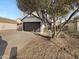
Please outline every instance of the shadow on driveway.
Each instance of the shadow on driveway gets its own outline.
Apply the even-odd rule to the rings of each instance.
[[[6,48],[8,44],[5,40],[2,39],[2,36],[0,36],[0,59],[2,59],[3,56]]]
[[[11,50],[10,54],[10,58],[8,59],[17,59],[17,47],[12,47]]]

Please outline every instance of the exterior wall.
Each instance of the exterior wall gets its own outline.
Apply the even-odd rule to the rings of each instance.
[[[79,33],[79,20],[77,23],[77,30]]]
[[[77,23],[75,22],[73,23],[69,23],[68,27],[68,31],[71,32],[77,32]]]
[[[17,29],[18,31],[22,31],[23,29],[23,24],[22,23],[17,25]]]
[[[5,23],[0,23],[0,30],[17,30],[17,24]]]
[[[44,33],[45,26],[43,25],[45,24],[41,24],[40,31],[40,33]]]

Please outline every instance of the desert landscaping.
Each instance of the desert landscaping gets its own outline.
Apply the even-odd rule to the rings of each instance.
[[[0,59],[79,59],[79,0],[2,0],[0,3]]]
[[[1,33],[0,37],[1,36],[0,40],[1,39],[3,40],[1,41],[0,42],[6,42],[1,44],[4,44],[1,46],[0,44],[0,50],[2,46],[3,47],[5,48],[4,51],[5,52],[3,52],[1,53],[0,51],[0,57],[2,54],[3,53],[3,55],[2,59],[12,59],[10,58],[17,59],[54,59],[56,58],[61,59],[65,58],[63,59],[78,59],[79,57],[79,38],[72,38],[68,36],[64,35],[66,36],[62,36],[61,34],[61,38],[55,39],[53,39],[53,41],[48,40],[48,38],[43,37],[39,35],[37,35],[32,32],[27,32],[15,31],[11,32],[13,31],[6,31],[5,33],[5,31],[1,32]],[[5,45],[7,46],[4,46]]]
[[[16,53],[22,49],[23,47],[24,49],[24,45],[25,46],[34,38],[36,38],[36,34],[35,36],[34,34],[30,32],[26,32],[12,31],[2,31],[4,32],[0,32],[0,42],[4,42],[1,44],[0,45],[0,58],[5,59],[11,59],[9,58],[13,56],[17,54]],[[13,51],[12,49],[13,47]],[[12,50],[12,54],[11,52]],[[2,51],[1,52],[1,50],[2,50]],[[2,58],[2,56],[3,56],[3,57]]]

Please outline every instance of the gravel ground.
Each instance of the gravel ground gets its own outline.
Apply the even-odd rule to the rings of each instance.
[[[42,37],[38,38],[38,37],[33,39],[32,41],[21,50],[19,52],[17,55],[17,59],[79,59],[79,39],[75,39],[70,37],[67,35],[63,36],[61,39],[60,37],[58,38],[53,39],[50,41],[51,40],[47,40],[44,38],[40,38]],[[63,33],[61,36],[64,35]]]
[[[0,40],[0,42],[4,42],[1,44],[0,45],[0,49],[3,49],[1,50],[0,50],[1,54],[0,52],[0,59],[10,59],[10,57],[16,54],[17,54],[17,52],[30,42],[32,39],[36,37],[36,35],[34,35],[34,34],[30,32],[26,32],[14,31],[2,31],[4,32],[0,32],[0,35],[2,40]],[[3,56],[3,57],[2,58],[2,56]]]
[[[0,41],[0,56],[4,56],[2,57],[0,57],[0,59],[79,59],[79,39],[75,39],[68,36],[62,37],[63,38],[52,39],[52,41],[48,40],[46,40],[46,38],[39,36],[36,35],[30,32],[26,32],[12,31],[3,31],[5,32],[1,32],[1,34],[0,39],[3,39],[1,40]]]

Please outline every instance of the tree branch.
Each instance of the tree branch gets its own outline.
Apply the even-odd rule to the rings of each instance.
[[[50,26],[50,23],[47,18],[47,14],[45,14],[45,19],[49,26]]]
[[[68,19],[68,21],[67,19],[61,27],[59,31],[56,36],[58,36],[58,35],[62,30],[64,27],[69,21],[76,13],[77,12],[79,11],[78,9],[79,9],[78,7],[70,16]]]

